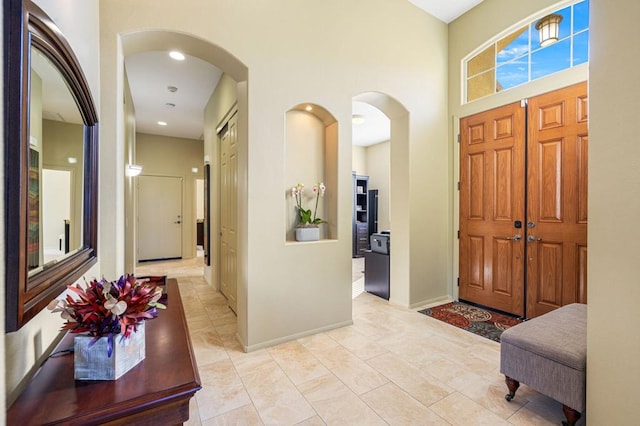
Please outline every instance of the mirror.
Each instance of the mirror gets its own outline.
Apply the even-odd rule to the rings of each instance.
[[[60,31],[46,14],[29,0],[5,6],[4,36],[5,42],[4,78],[5,134],[5,162],[6,332],[15,331],[44,308],[47,304],[83,275],[97,260],[97,171],[98,135],[97,114],[89,88],[80,66],[68,43]]]
[[[29,136],[28,223],[27,258],[28,278],[33,276],[63,259],[74,254],[81,246],[82,225],[81,220],[82,214],[83,136],[84,124],[73,97],[62,76],[57,69],[42,52],[31,46],[31,56],[29,102]]]

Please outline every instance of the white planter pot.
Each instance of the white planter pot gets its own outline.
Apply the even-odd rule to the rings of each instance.
[[[137,328],[136,332],[132,333],[128,339],[121,341],[121,335],[114,335],[113,342],[113,352],[109,358],[107,348],[107,337],[102,337],[89,348],[89,344],[94,338],[88,335],[78,335],[74,337],[74,379],[79,380],[116,380],[139,363],[145,358],[145,325],[144,320]]]
[[[300,227],[295,229],[296,233],[296,241],[315,241],[319,240],[320,234],[319,227]]]

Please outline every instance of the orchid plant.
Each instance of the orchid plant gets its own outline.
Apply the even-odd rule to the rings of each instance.
[[[300,183],[296,184],[291,190],[291,194],[295,201],[298,214],[298,218],[300,223],[298,226],[303,227],[309,227],[329,222],[317,217],[317,213],[318,205],[320,197],[324,196],[326,189],[326,187],[322,181],[313,185],[312,189],[315,199],[315,207],[313,211],[310,209],[304,209],[302,205],[303,203],[304,184]]]
[[[155,283],[144,280],[138,281],[134,275],[127,274],[122,276],[116,281],[110,282],[103,278],[99,281],[94,279],[84,289],[78,284],[74,286],[70,284],[67,288],[78,296],[79,300],[74,299],[70,293],[65,299],[55,300],[50,303],[49,308],[54,312],[60,312],[62,318],[66,320],[61,329],[68,329],[72,333],[87,333],[94,338],[89,345],[90,348],[100,337],[108,336],[108,357],[112,355],[114,335],[120,334],[122,340],[129,338],[132,332],[136,332],[139,324],[145,320],[156,318],[158,314],[157,310],[167,308],[159,300],[162,296],[162,288]]]

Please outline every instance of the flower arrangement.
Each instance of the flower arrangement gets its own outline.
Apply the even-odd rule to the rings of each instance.
[[[162,295],[162,287],[152,282],[146,280],[138,281],[134,275],[127,274],[120,277],[117,281],[109,282],[104,278],[100,281],[93,279],[84,289],[78,284],[74,286],[70,284],[67,288],[78,296],[79,300],[74,299],[69,293],[65,299],[52,301],[48,308],[55,312],[60,312],[62,318],[66,320],[61,329],[68,329],[72,333],[87,333],[94,338],[89,346],[96,342],[101,337],[108,336],[108,357],[112,355],[114,335],[121,334],[121,340],[129,338],[132,332],[136,332],[138,325],[145,320],[156,318],[158,314],[158,309],[166,309],[165,305],[158,302]]]
[[[327,223],[329,222],[317,217],[317,213],[319,198],[323,196],[326,190],[326,187],[322,181],[313,186],[312,191],[315,196],[315,207],[313,212],[309,209],[304,209],[302,205],[304,189],[304,184],[300,183],[296,184],[291,190],[291,194],[295,200],[298,213],[299,224],[298,227],[315,227],[320,224]]]

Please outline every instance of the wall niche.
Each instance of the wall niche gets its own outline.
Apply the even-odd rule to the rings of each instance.
[[[295,228],[299,223],[296,203],[291,190],[298,183],[304,184],[304,189],[302,195],[302,207],[314,211],[316,204],[316,199],[312,189],[315,184],[323,182],[326,188],[325,195],[319,199],[316,216],[328,222],[320,225],[320,240],[337,239],[338,151],[338,123],[332,114],[320,105],[309,103],[302,103],[288,110],[286,114],[286,198],[286,242],[296,241]]]

